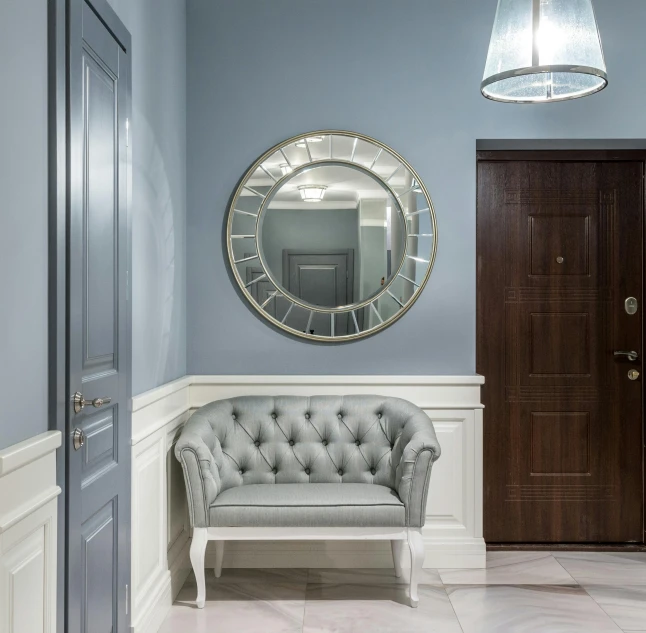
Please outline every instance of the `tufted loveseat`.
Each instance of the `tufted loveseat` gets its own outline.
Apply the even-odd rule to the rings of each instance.
[[[207,540],[216,540],[216,576],[220,576],[225,540],[386,539],[391,541],[396,573],[400,577],[404,546],[407,542],[411,557],[410,592],[411,606],[418,606],[417,585],[424,554],[422,535],[431,469],[441,452],[431,421],[423,411],[409,402],[396,398],[360,395],[353,396],[279,397],[246,396],[213,402],[197,410],[185,425],[174,451],[183,468],[194,534],[190,554],[198,586],[197,607],[203,608],[205,597],[204,559]]]

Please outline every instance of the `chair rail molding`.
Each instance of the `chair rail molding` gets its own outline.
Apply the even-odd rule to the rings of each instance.
[[[11,633],[54,633],[56,629],[57,529],[57,497],[61,491],[56,482],[56,450],[61,444],[61,432],[51,430],[0,451],[0,631]]]
[[[425,566],[431,568],[481,568],[485,566],[486,549],[482,534],[483,434],[480,389],[485,379],[481,376],[280,376],[196,375],[184,377],[134,397],[132,401],[132,518],[132,613],[133,633],[153,632],[157,630],[190,571],[189,551],[190,528],[182,470],[173,453],[173,447],[183,424],[197,408],[215,400],[243,395],[315,395],[376,394],[406,399],[423,409],[433,421],[443,454],[433,468],[425,526],[422,531],[425,549]],[[238,540],[226,544],[224,567],[389,567],[393,565],[390,544],[377,541],[293,541],[282,539],[268,541]],[[215,567],[215,550],[211,544],[206,556],[206,567]]]

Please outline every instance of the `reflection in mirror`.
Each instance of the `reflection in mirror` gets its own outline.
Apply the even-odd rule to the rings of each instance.
[[[383,184],[368,173],[353,166],[330,163],[298,171],[283,180],[270,196],[259,221],[259,244],[265,265],[276,285],[284,292],[312,306],[334,308],[365,301],[377,294],[399,270],[405,250],[405,234],[404,219],[398,202]],[[343,323],[339,331],[348,332],[348,325]]]
[[[233,199],[227,227],[229,255],[237,282],[259,312],[280,327],[303,337],[321,340],[340,340],[359,337],[380,330],[401,316],[416,299],[429,277],[436,250],[435,218],[430,198],[417,176],[404,159],[382,144],[361,135],[344,132],[323,132],[294,138],[269,151],[247,173]]]

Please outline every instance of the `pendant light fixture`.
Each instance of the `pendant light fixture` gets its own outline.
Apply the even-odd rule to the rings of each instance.
[[[303,185],[298,187],[298,189],[300,192],[302,200],[306,202],[322,202],[327,186],[319,185]]]
[[[496,101],[522,103],[556,102],[590,95],[604,89],[608,82],[600,37],[591,0],[499,0],[481,89],[483,96]]]

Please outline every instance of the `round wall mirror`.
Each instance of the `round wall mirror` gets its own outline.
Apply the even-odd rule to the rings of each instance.
[[[245,175],[234,195],[228,216],[227,237],[229,259],[238,284],[255,309],[280,328],[310,340],[343,341],[373,334],[399,319],[416,299],[429,278],[436,252],[436,220],[430,196],[412,167],[393,150],[373,139],[359,134],[339,131],[324,131],[295,137],[271,149],[255,163]]]

